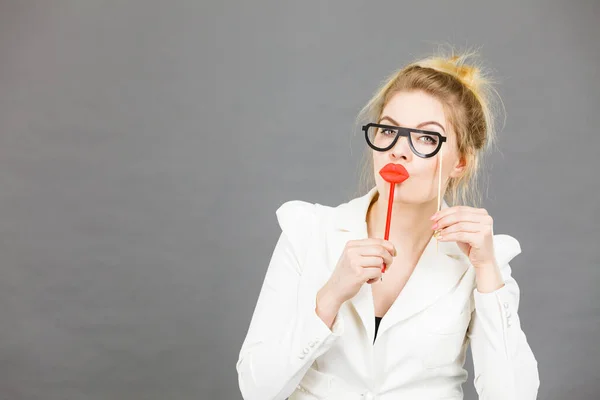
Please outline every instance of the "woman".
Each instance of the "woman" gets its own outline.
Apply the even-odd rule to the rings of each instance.
[[[367,194],[333,208],[297,200],[284,203],[276,212],[282,232],[275,247],[257,303],[236,367],[241,392],[245,400],[294,399],[463,399],[462,383],[468,378],[463,368],[467,346],[471,345],[475,375],[474,384],[480,399],[536,399],[539,383],[537,363],[518,320],[519,290],[508,262],[521,252],[518,240],[508,235],[493,235],[492,218],[485,209],[463,205],[473,193],[473,185],[482,152],[492,143],[494,131],[489,82],[478,67],[464,63],[471,54],[450,57],[434,56],[411,63],[391,76],[362,110],[369,123],[363,126],[369,152],[369,173],[376,181]],[[390,185],[378,171],[388,164],[403,169],[409,178],[395,186],[394,199],[388,200]],[[391,226],[388,240],[383,240],[389,201],[391,208]]]

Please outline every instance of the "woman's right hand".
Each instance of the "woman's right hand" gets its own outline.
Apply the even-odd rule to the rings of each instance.
[[[372,284],[381,278],[382,273],[381,271],[384,261],[389,268],[396,254],[395,246],[389,241],[378,238],[368,238],[366,239],[354,240],[348,241],[330,278],[325,285],[324,288],[331,297],[336,299],[340,304],[350,299],[356,295],[364,283]]]

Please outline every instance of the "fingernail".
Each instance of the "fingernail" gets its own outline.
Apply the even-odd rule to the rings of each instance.
[[[435,223],[432,227],[433,231],[434,230],[438,227],[438,223]]]
[[[437,216],[439,214],[436,213],[434,214],[430,217],[430,220],[434,220]]]

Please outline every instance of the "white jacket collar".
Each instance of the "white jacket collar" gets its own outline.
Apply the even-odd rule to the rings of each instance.
[[[334,229],[356,233],[362,231],[366,232],[367,226],[366,219],[368,209],[373,199],[378,192],[377,187],[373,186],[365,195],[353,199],[336,207],[334,213],[333,221]],[[438,242],[439,251],[450,256],[464,256],[464,254],[455,242]],[[441,210],[449,207],[446,201],[442,200]],[[436,239],[432,237],[430,243],[433,243],[435,250]]]

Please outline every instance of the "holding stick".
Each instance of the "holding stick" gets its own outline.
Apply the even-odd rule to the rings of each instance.
[[[404,182],[409,176],[408,171],[400,164],[389,163],[380,170],[380,174],[384,180],[390,183],[389,195],[384,239],[389,241],[389,234],[391,222],[392,207],[394,198],[395,185]],[[383,262],[382,273],[384,273],[387,267]]]

